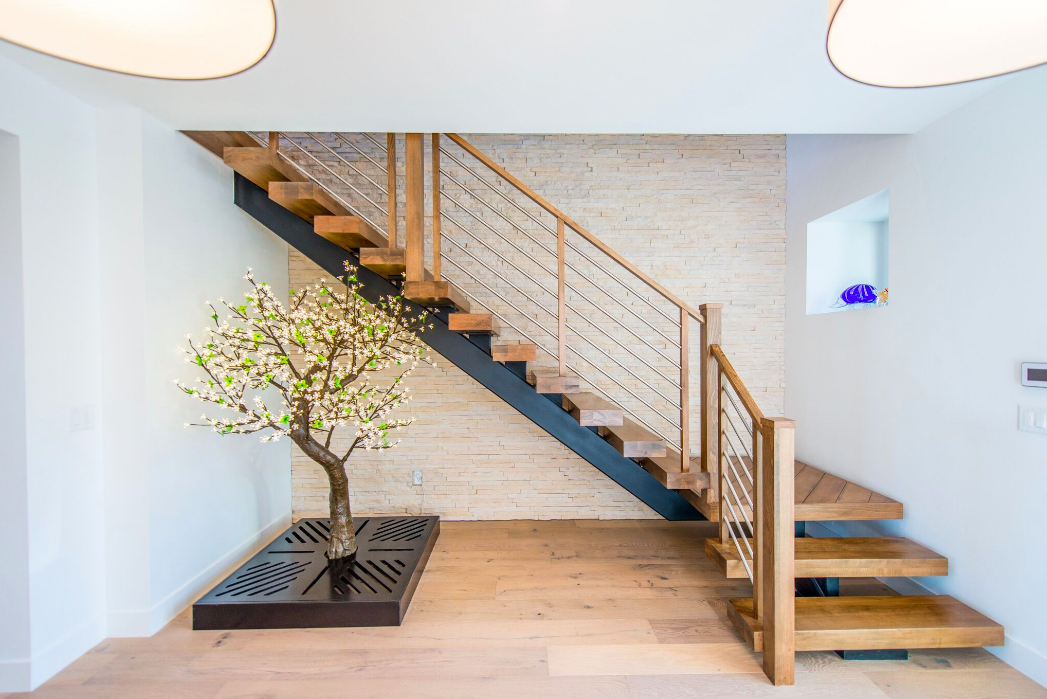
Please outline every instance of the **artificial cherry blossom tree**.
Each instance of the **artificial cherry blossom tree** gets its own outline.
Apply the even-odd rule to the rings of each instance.
[[[390,435],[412,423],[413,418],[395,418],[391,414],[411,399],[404,380],[420,362],[431,363],[426,346],[417,337],[427,323],[427,312],[412,317],[404,306],[402,296],[386,296],[373,305],[360,296],[356,268],[346,263],[346,274],[334,286],[322,280],[311,288],[291,292],[286,308],[267,284],[257,282],[249,269],[245,278],[251,286],[241,305],[219,300],[227,317],[221,321],[219,311],[210,302],[212,326],[205,328],[206,337],[195,343],[190,335],[186,361],[197,365],[203,373],[193,384],[174,382],[185,394],[232,412],[227,417],[202,416],[203,422],[186,426],[206,426],[223,435],[259,433],[264,443],[287,436],[324,469],[329,479],[331,531],[327,555],[331,560],[353,555],[357,550],[351,513],[345,464],[354,449],[385,450],[400,443]],[[336,454],[331,447],[335,430],[348,430],[353,438],[344,454]]]

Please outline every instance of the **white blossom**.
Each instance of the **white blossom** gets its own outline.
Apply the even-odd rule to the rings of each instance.
[[[356,268],[346,263],[346,274],[336,286],[323,280],[311,287],[291,293],[288,307],[276,298],[269,284],[256,282],[250,268],[244,278],[251,284],[241,304],[220,300],[223,315],[209,302],[212,324],[199,342],[187,336],[189,347],[182,349],[186,360],[204,371],[192,384],[174,381],[182,392],[231,412],[225,417],[202,416],[202,422],[191,424],[208,427],[220,434],[260,433],[263,442],[277,441],[283,436],[314,440],[329,448],[335,430],[347,429],[355,434],[343,463],[356,446],[372,451],[395,447],[400,441],[390,435],[412,423],[413,419],[392,416],[411,400],[405,380],[420,362],[431,363],[427,348],[416,335],[429,325],[427,311],[410,317],[401,296],[388,296],[371,305],[360,294],[362,287],[356,276]],[[393,376],[380,373],[393,368]],[[278,395],[279,407],[271,400]]]

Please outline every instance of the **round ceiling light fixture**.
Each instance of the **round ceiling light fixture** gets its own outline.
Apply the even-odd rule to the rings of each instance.
[[[874,86],[908,88],[947,85],[997,76],[1047,63],[1047,3],[1043,0],[829,0],[828,25],[826,48],[830,61],[841,74],[856,81]]]
[[[180,80],[198,80],[224,77],[244,71],[256,64],[267,54],[275,39],[276,25],[274,0],[0,0],[0,39],[62,59],[115,72],[147,77]]]

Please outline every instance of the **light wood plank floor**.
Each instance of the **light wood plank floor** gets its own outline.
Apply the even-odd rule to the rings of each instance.
[[[712,524],[650,521],[446,522],[404,625],[394,628],[211,632],[191,632],[188,611],[152,638],[107,640],[31,695],[7,695],[40,699],[304,699],[343,697],[358,699],[689,699],[749,697],[832,699],[1047,698],[1046,691],[984,650],[914,651],[907,662],[844,662],[831,653],[799,653],[796,687],[775,689],[763,678],[758,657],[746,648],[725,618],[724,598],[751,594],[746,583],[725,580],[703,554],[702,539],[715,533]],[[880,589],[876,581],[856,581],[855,588]]]

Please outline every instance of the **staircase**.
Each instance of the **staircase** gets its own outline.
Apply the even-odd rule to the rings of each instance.
[[[729,617],[753,649],[764,653],[764,669],[775,684],[792,684],[795,650],[862,651],[1002,645],[1003,628],[949,596],[839,596],[840,578],[948,575],[948,560],[915,542],[900,538],[814,538],[806,536],[805,522],[901,519],[903,504],[793,458],[793,421],[764,416],[720,346],[721,305],[689,306],[455,133],[431,135],[430,191],[425,191],[424,136],[405,134],[401,160],[396,135],[306,133],[186,132],[236,172],[236,203],[331,274],[340,275],[345,258],[358,266],[368,301],[394,292],[435,311],[436,325],[425,337],[430,346],[667,519],[708,519],[719,523],[719,538],[706,540],[706,554],[727,577],[753,580],[754,597],[730,601]],[[690,324],[699,326],[701,406],[696,454],[691,452]],[[539,298],[557,301],[552,311]]]

